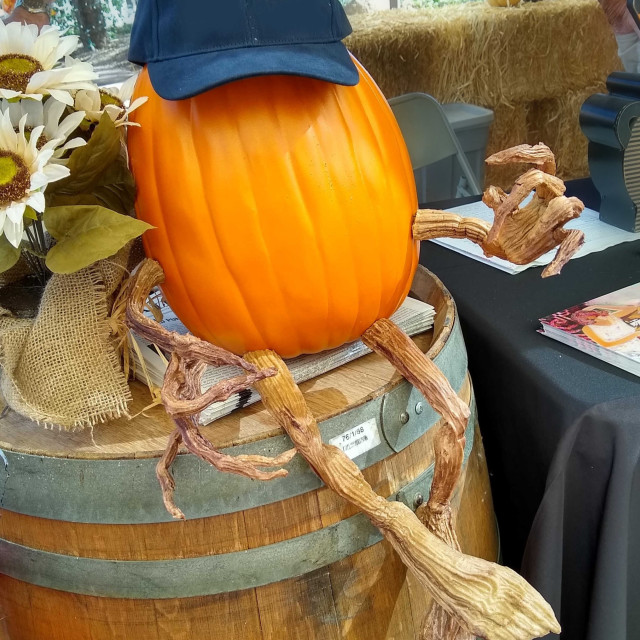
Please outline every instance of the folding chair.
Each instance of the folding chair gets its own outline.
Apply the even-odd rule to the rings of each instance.
[[[439,102],[430,95],[423,93],[410,93],[389,99],[389,103],[399,125],[406,143],[416,177],[419,201],[426,201],[426,183],[424,167],[455,155],[467,184],[461,190],[458,185],[452,185],[451,197],[482,194],[482,190],[456,135],[451,126]]]

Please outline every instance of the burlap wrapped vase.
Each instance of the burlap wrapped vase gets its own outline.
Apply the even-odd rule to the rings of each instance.
[[[114,256],[69,275],[54,274],[47,284],[36,317],[32,319],[18,319],[0,306],[0,389],[8,407],[45,426],[56,426],[66,429],[84,428],[125,414],[131,396],[116,348],[109,317],[114,296],[127,273],[127,264],[130,251],[126,248]]]

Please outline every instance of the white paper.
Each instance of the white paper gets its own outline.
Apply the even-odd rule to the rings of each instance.
[[[377,423],[375,418],[371,418],[364,423],[352,428],[333,438],[329,442],[343,451],[352,460],[358,456],[363,454],[379,445],[381,441]]]
[[[598,212],[586,208],[578,218],[570,221],[563,226],[568,229],[581,229],[585,235],[585,243],[571,259],[579,258],[594,252],[602,251],[612,246],[626,242],[640,239],[640,234],[622,230],[599,220]],[[442,238],[431,241],[440,245],[477,260],[511,274],[519,273],[530,267],[543,266],[551,262],[556,253],[555,249],[542,255],[541,257],[527,265],[516,265],[496,257],[487,258],[480,247],[468,240]],[[494,214],[492,209],[486,206],[482,201],[472,203],[446,210],[465,217],[477,217],[492,224]]]

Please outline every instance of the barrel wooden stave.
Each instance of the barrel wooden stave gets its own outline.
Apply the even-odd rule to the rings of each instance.
[[[409,573],[385,540],[352,556],[304,576],[253,589],[212,596],[158,600],[113,599],[73,594],[28,584],[0,575],[0,597],[10,640],[105,640],[134,637],[146,640],[172,640],[176,638],[205,639],[221,634],[228,640],[324,639],[329,638],[353,640],[407,640],[415,638],[419,625],[431,602],[429,596]],[[456,527],[464,552],[496,561],[497,538],[487,472],[480,437],[477,431],[475,443],[455,496]],[[286,509],[281,512],[286,519],[291,510]]]
[[[227,593],[183,598],[143,599],[109,598],[65,592],[0,575],[0,608],[8,640],[108,640],[115,638],[138,638],[142,640],[208,639],[220,636],[229,640],[340,639],[357,640],[415,640],[431,600],[384,540],[351,555],[299,577]],[[118,560],[167,560],[217,555],[259,548],[320,531],[355,515],[355,508],[326,488],[322,487],[287,499],[236,512],[184,521],[137,524],[98,524],[55,520],[3,510],[0,520],[0,538],[34,549],[72,556]],[[495,561],[497,554],[497,537],[482,443],[476,426],[474,444],[455,495],[456,526],[463,551]],[[372,355],[357,362],[349,370],[335,371],[302,386],[319,420],[387,393],[402,381],[383,360]],[[364,469],[365,477],[379,494],[388,498],[424,472],[432,462],[433,427],[406,448]],[[219,447],[273,436],[280,431],[256,405],[221,420],[219,432],[208,426],[208,433]],[[413,285],[419,297],[431,302],[439,312],[433,334],[420,336],[417,343],[432,353],[444,347],[454,321],[452,301],[436,279],[420,271]],[[39,451],[58,456],[68,436],[70,456],[80,458],[117,458],[126,447],[117,440],[118,430],[107,429],[95,452],[86,440],[86,434],[45,434],[38,439]],[[158,455],[154,446],[162,439],[146,419],[142,430],[147,446],[134,455]],[[11,440],[11,427],[0,424],[0,446],[20,449],[26,445],[22,431]],[[468,378],[458,393],[468,403],[472,397]],[[122,437],[136,443],[130,424]],[[160,431],[168,426],[160,420]]]
[[[318,530],[357,514],[358,510],[351,504],[327,488],[323,487],[317,490],[251,509],[210,517],[164,523],[115,525],[70,522],[30,516],[3,509],[0,519],[0,538],[29,547],[61,554],[117,560],[157,560],[218,554],[255,548],[278,542]],[[434,431],[432,427],[420,438],[397,454],[363,470],[364,477],[379,494],[388,497],[422,473],[433,460],[431,452]],[[461,396],[468,403],[470,398],[470,385],[467,380],[461,390]]]

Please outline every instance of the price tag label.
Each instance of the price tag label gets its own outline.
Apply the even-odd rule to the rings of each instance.
[[[351,460],[372,449],[381,443],[380,435],[375,417],[367,421],[346,431],[338,436],[332,438],[329,442],[343,451]]]

